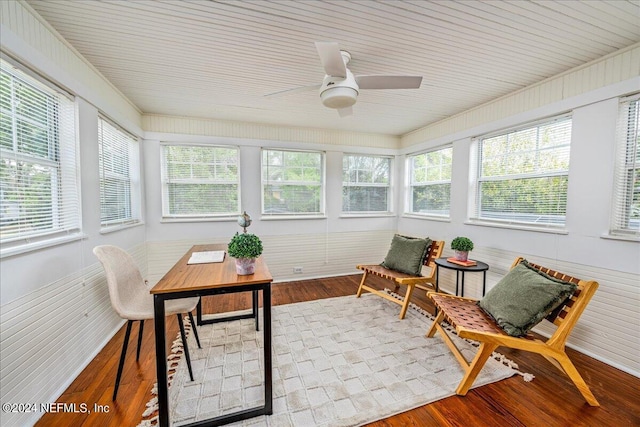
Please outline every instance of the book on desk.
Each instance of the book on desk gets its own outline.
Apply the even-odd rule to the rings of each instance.
[[[218,263],[223,262],[225,257],[226,251],[221,250],[219,251],[211,251],[193,252],[190,258],[187,263],[188,265],[210,263]]]

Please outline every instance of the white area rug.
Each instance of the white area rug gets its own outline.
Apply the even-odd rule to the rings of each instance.
[[[414,305],[403,320],[398,319],[400,307],[372,294],[366,294],[359,298],[348,296],[272,307],[273,355],[273,415],[258,417],[232,425],[241,426],[332,426],[356,426],[391,416],[455,394],[455,390],[464,373],[438,334],[433,338],[424,338],[434,318]],[[181,359],[170,387],[170,419],[175,426],[264,404],[263,331],[257,332],[252,319],[201,326],[198,330],[203,349],[198,349],[194,338],[188,338],[195,381],[189,381],[186,363]],[[499,354],[494,354],[495,358],[488,361],[475,383],[476,387],[507,378],[516,373],[515,366]],[[475,355],[476,347],[461,339],[456,340],[468,359]],[[150,416],[157,407],[153,399],[145,415]],[[141,426],[152,425],[152,418],[143,421]]]

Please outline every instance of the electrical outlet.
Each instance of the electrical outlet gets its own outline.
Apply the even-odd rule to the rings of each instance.
[[[303,273],[303,267],[293,267],[293,273],[298,274],[299,274]]]

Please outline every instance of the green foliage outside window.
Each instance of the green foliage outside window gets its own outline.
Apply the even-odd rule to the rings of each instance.
[[[342,212],[389,212],[390,172],[391,159],[387,157],[359,155],[344,155],[343,160],[343,178],[342,191],[343,195]]]
[[[263,156],[262,161],[264,214],[316,214],[322,212],[322,153],[274,150],[263,150]]]
[[[476,217],[484,219],[509,221],[518,223],[563,225],[565,220],[566,213],[571,134],[571,118],[560,118],[545,123],[482,139],[479,144],[480,166],[478,177],[478,192]]]
[[[58,111],[57,101],[55,97],[36,88],[30,84],[2,70],[0,74],[0,148],[1,152],[0,169],[0,234],[3,240],[17,234],[28,234],[56,228],[55,218],[56,200],[54,196],[59,189],[59,164],[57,119]]]
[[[232,147],[172,145],[163,146],[166,172],[164,195],[167,201],[169,216],[210,216],[235,214],[239,212],[239,195],[238,148]]]
[[[440,216],[449,216],[450,208],[450,192],[452,168],[452,161],[453,151],[451,146],[446,148],[435,150],[410,157],[410,190],[411,212],[415,213]]]

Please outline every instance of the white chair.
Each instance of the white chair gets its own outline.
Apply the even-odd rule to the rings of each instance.
[[[139,330],[136,362],[139,359],[143,328],[145,320],[154,318],[154,302],[146,283],[132,257],[125,251],[116,246],[108,245],[94,247],[93,251],[104,267],[107,279],[111,304],[119,316],[128,321],[117,373],[115,387],[112,400],[116,399],[118,389],[123,369],[125,357],[133,323],[139,321]],[[199,297],[166,301],[165,306],[166,315],[177,315],[186,360],[191,380],[193,382],[193,376],[183,321],[181,313],[188,313],[193,331],[199,348],[200,343],[192,313],[199,301]]]

